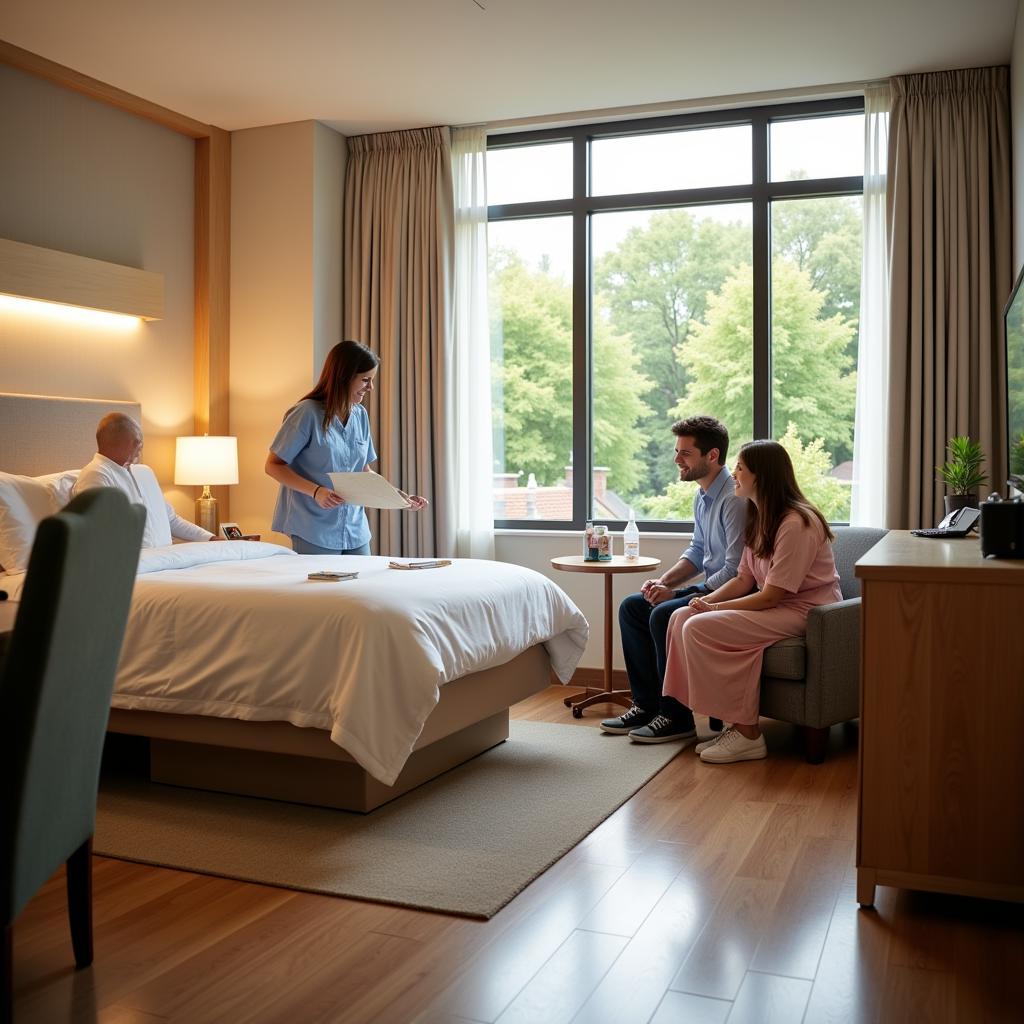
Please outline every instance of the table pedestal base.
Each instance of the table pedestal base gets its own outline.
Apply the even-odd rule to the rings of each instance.
[[[604,603],[603,688],[589,687],[564,699],[564,705],[572,709],[573,718],[581,718],[584,709],[599,703],[612,704],[627,708],[632,706],[632,695],[629,689],[617,690],[613,688],[613,652],[612,648],[613,626],[613,575],[621,573],[650,572],[660,564],[660,559],[649,557],[627,559],[622,556],[613,556],[610,560],[590,562],[578,556],[563,556],[551,559],[552,568],[565,571],[599,574],[604,575]]]
[[[581,718],[584,709],[599,703],[609,703],[628,708],[633,704],[631,690],[608,690],[589,688],[563,699],[564,705],[572,710],[573,717]]]

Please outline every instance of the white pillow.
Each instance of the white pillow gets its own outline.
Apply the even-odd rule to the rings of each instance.
[[[55,504],[55,510],[60,511],[71,499],[71,493],[81,471],[76,469],[47,475],[36,478],[50,489],[53,495]]]
[[[36,477],[22,476],[0,472],[0,566],[8,573],[23,572],[27,569],[28,561],[38,524],[43,518],[58,511],[68,502],[71,488],[78,474],[77,470]]]

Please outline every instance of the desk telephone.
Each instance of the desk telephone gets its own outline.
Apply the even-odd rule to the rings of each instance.
[[[950,513],[942,519],[936,528],[928,529],[920,529],[909,531],[914,535],[926,537],[965,537],[971,529],[975,527],[980,516],[980,511],[976,508],[961,508]]]

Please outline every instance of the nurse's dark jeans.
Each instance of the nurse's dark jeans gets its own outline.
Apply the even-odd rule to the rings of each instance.
[[[370,544],[368,543],[356,548],[344,549],[333,549],[321,547],[311,543],[295,535],[291,535],[292,548],[297,554],[318,555],[370,555]]]

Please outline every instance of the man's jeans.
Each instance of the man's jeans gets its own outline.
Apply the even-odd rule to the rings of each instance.
[[[687,606],[693,598],[706,593],[702,585],[695,585],[678,592],[678,596],[652,607],[639,593],[627,596],[619,605],[619,622],[624,658],[634,703],[643,710],[652,713],[658,712],[666,666],[667,629],[670,617],[675,610]],[[684,708],[689,720],[688,728],[693,728],[692,714]]]

